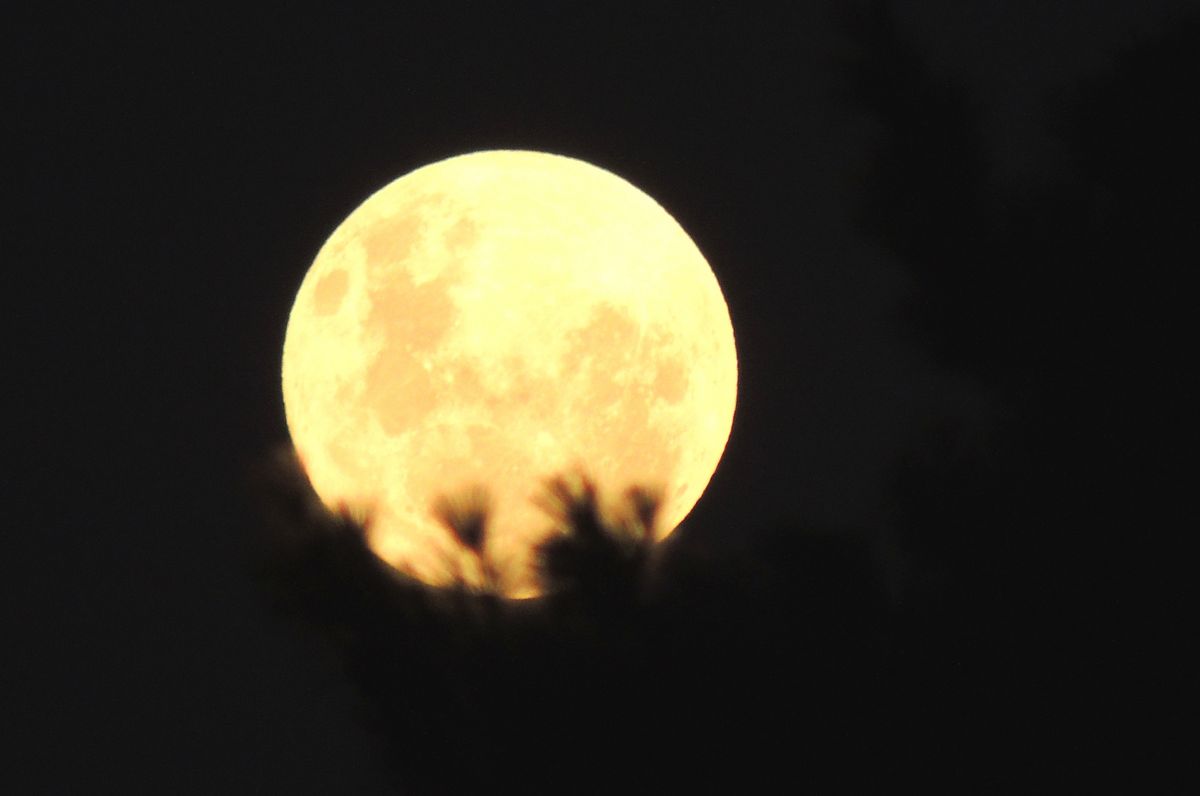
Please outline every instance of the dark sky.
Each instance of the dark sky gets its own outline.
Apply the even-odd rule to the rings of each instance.
[[[4,223],[10,395],[16,397],[14,474],[8,477],[14,622],[7,623],[4,714],[18,736],[15,792],[376,793],[384,780],[351,711],[349,689],[333,655],[273,615],[250,572],[246,540],[255,524],[244,484],[249,465],[287,437],[278,382],[281,345],[291,298],[324,237],[370,192],[413,168],[454,154],[488,148],[538,149],[574,156],[614,171],[655,197],[688,230],[715,270],[729,303],[739,349],[740,399],[727,455],[688,529],[720,550],[739,546],[750,529],[785,521],[868,528],[885,540],[895,522],[890,473],[932,417],[984,428],[1005,407],[993,384],[947,364],[913,330],[910,299],[923,288],[904,257],[862,225],[860,207],[872,190],[872,159],[889,134],[854,76],[865,58],[844,3],[684,4],[488,4],[484,3],[274,3],[222,11],[209,4],[10,13],[3,47],[9,209]],[[1146,1],[922,2],[892,3],[899,41],[976,114],[987,177],[1016,197],[1057,180],[1075,151],[1051,133],[1057,110],[1079,96],[1081,80],[1111,73],[1121,51],[1163,34],[1190,2]]]

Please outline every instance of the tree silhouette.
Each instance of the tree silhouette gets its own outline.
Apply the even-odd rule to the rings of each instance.
[[[714,571],[678,544],[651,554],[656,496],[639,488],[630,489],[620,510],[606,516],[593,483],[577,472],[548,481],[542,500],[552,532],[538,553],[544,597],[511,601],[466,579],[443,589],[426,586],[387,567],[369,551],[361,523],[321,506],[294,457],[284,452],[258,479],[275,532],[263,550],[261,571],[280,608],[322,629],[339,647],[362,698],[363,720],[383,738],[404,791],[458,792],[517,784],[533,792],[597,793],[641,783],[669,786],[724,783],[730,787],[778,775],[779,765],[804,743],[807,781],[820,781],[820,749],[862,734],[860,719],[878,688],[869,679],[879,664],[881,602],[868,553],[852,536],[781,531],[775,536],[772,568],[745,560]],[[449,536],[486,559],[486,501],[477,496],[437,504]],[[778,736],[775,723],[749,720],[763,710],[790,723],[787,737]]]
[[[908,268],[917,286],[908,313],[915,335],[940,364],[987,391],[999,408],[985,426],[933,417],[895,472],[896,549],[885,555],[857,529],[813,529],[798,523],[758,531],[746,551],[717,559],[683,529],[663,545],[651,545],[656,495],[634,488],[614,517],[605,515],[595,488],[582,473],[568,473],[548,483],[542,499],[552,533],[537,556],[545,597],[521,602],[502,598],[503,569],[487,557],[487,503],[483,491],[448,498],[435,509],[473,570],[449,588],[429,588],[385,566],[367,547],[360,518],[322,509],[293,457],[285,454],[262,473],[259,492],[269,497],[261,572],[280,609],[322,629],[341,649],[365,721],[384,743],[402,792],[464,793],[490,789],[580,793],[683,788],[870,792],[913,784],[964,793],[1078,785],[1083,774],[1131,757],[1108,752],[1117,735],[1107,706],[1127,700],[1118,650],[1134,633],[1131,534],[1144,532],[1149,518],[1136,498],[1172,464],[1151,441],[1170,428],[1142,411],[1144,389],[1157,388],[1179,363],[1147,362],[1134,326],[1160,339],[1176,333],[1167,299],[1174,270],[1195,260],[1190,222],[1196,203],[1195,120],[1183,113],[1196,84],[1197,18],[1182,19],[1169,36],[1130,52],[1049,115],[1073,158],[1039,190],[1014,193],[990,180],[978,116],[961,90],[934,79],[897,33],[884,3],[869,3],[850,29],[858,44],[847,97],[875,114],[881,133],[864,190],[859,224]],[[1165,311],[1148,321],[1137,303],[1148,293]]]

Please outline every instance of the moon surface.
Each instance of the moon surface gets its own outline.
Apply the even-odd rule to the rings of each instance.
[[[510,597],[538,594],[533,548],[551,532],[551,521],[534,503],[547,478],[578,468],[595,480],[601,496],[617,496],[634,484],[662,490],[656,537],[665,538],[692,509],[715,471],[731,430],[737,387],[736,351],[728,310],[712,269],[687,234],[656,201],[610,172],[576,159],[531,151],[484,151],[453,157],[415,170],[383,187],[350,214],[323,245],[299,288],[288,322],[283,354],[283,397],[289,432],[316,492],[329,507],[346,506],[369,514],[368,542],[391,565],[433,585],[463,574],[465,555],[431,511],[436,500],[482,486],[491,494],[487,547]]]

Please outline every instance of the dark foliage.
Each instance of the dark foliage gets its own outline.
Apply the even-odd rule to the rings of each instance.
[[[759,790],[780,774],[780,761],[798,738],[805,744],[804,781],[868,782],[878,772],[826,766],[817,750],[832,750],[851,737],[868,740],[875,732],[866,719],[879,693],[882,600],[870,553],[849,534],[807,534],[784,528],[770,542],[770,564],[744,559],[714,571],[678,544],[651,555],[655,495],[633,488],[616,517],[603,514],[593,484],[577,473],[548,482],[542,503],[555,530],[539,551],[545,597],[512,601],[466,584],[444,589],[423,586],[384,566],[365,546],[362,527],[349,517],[324,511],[292,457],[283,456],[271,467],[264,494],[273,499],[269,513],[290,533],[277,534],[264,559],[264,574],[282,606],[336,639],[361,694],[364,719],[386,743],[404,791],[458,793],[518,787],[530,793],[601,793],[617,788],[718,785]],[[486,517],[441,504],[450,535],[482,552]]]
[[[1149,631],[1146,616],[1162,618],[1176,577],[1162,554],[1161,514],[1172,510],[1166,487],[1180,464],[1173,437],[1180,421],[1176,375],[1169,366],[1184,338],[1175,284],[1199,254],[1191,220],[1200,208],[1196,116],[1189,110],[1200,69],[1200,16],[1181,17],[1166,36],[1119,56],[1110,70],[1061,95],[1046,116],[1069,156],[1037,189],[1013,190],[991,180],[974,110],[959,90],[934,80],[900,43],[880,3],[874,3],[858,80],[883,129],[861,225],[898,256],[917,282],[909,312],[923,344],[946,367],[985,389],[1000,410],[986,430],[942,420],[931,425],[896,474],[896,499],[902,546],[919,576],[909,589],[896,636],[897,675],[909,685],[900,714],[931,716],[901,740],[914,754],[936,745],[971,772],[994,770],[991,787],[1096,776],[1136,775],[1146,759],[1135,755],[1125,722],[1150,722],[1148,692],[1133,684],[1132,649],[1177,645],[1180,631]]]
[[[552,479],[548,484],[541,504],[554,524],[556,532],[541,546],[538,557],[540,577],[544,588],[557,600],[594,600],[598,606],[612,606],[615,602],[636,598],[639,594],[653,540],[654,518],[657,512],[658,497],[641,488],[631,488],[626,495],[626,505],[622,516],[611,520],[603,519],[594,484],[581,473]]]

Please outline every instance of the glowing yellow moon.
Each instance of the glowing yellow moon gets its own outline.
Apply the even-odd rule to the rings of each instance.
[[[576,159],[530,151],[484,151],[458,156],[420,168],[383,187],[352,212],[323,245],[300,287],[287,325],[282,371],[285,412],[293,443],[322,502],[372,510],[368,541],[381,558],[429,583],[445,583],[451,571],[447,531],[430,514],[435,497],[480,484],[492,493],[488,550],[503,565],[510,595],[536,593],[531,548],[549,532],[549,520],[531,501],[549,477],[581,465],[605,496],[639,483],[663,488],[657,535],[664,538],[688,514],[709,482],[727,443],[736,402],[737,363],[729,312],[713,272],[689,236],[657,202],[614,174]]]

